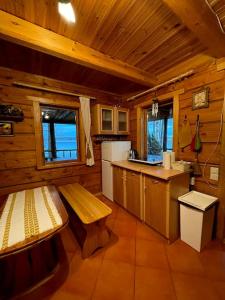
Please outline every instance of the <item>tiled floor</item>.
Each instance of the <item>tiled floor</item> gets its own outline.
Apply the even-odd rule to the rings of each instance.
[[[111,241],[107,248],[99,250],[90,258],[82,260],[79,247],[72,233],[68,227],[62,234],[62,238],[66,251],[70,265],[69,273],[65,282],[51,295],[45,299],[58,300],[86,300],[90,299],[97,300],[146,300],[175,299],[180,300],[225,299],[225,250],[219,242],[214,241],[200,254],[179,240],[172,245],[168,245],[165,239],[122,209],[115,204],[102,197],[100,198],[113,208],[113,212],[108,221],[108,226],[113,231]]]

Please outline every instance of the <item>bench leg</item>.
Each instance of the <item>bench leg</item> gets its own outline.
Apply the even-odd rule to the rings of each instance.
[[[91,224],[84,224],[84,227],[86,231],[86,237],[83,246],[82,253],[82,257],[85,258],[89,257],[97,248],[104,247],[108,242],[110,237],[109,233],[105,224],[106,218]]]

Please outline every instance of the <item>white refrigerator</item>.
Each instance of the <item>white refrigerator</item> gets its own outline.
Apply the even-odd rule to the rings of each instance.
[[[126,160],[128,159],[128,155],[129,151],[131,148],[131,142],[129,141],[112,141],[108,142],[102,142],[101,146],[102,162],[102,192],[104,196],[113,201],[113,167],[111,166],[111,162],[115,161]]]

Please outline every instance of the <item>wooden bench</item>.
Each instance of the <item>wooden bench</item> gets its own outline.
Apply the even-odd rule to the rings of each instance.
[[[107,216],[113,213],[111,209],[92,194],[90,193],[78,183],[74,183],[61,186],[58,188],[60,192],[63,199],[67,201],[70,207],[75,213],[71,219],[70,217],[71,224],[73,228],[78,241],[82,249],[82,257],[85,258],[91,255],[97,248],[105,246],[109,240],[109,232],[106,227],[105,223]]]

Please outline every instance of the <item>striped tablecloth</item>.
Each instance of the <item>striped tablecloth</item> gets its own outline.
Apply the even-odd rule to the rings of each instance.
[[[34,236],[49,230],[53,229],[62,225],[62,220],[57,210],[47,187],[43,186],[38,188],[13,193],[8,196],[7,200],[0,219],[0,250],[3,250],[7,248],[25,240],[26,239]]]

